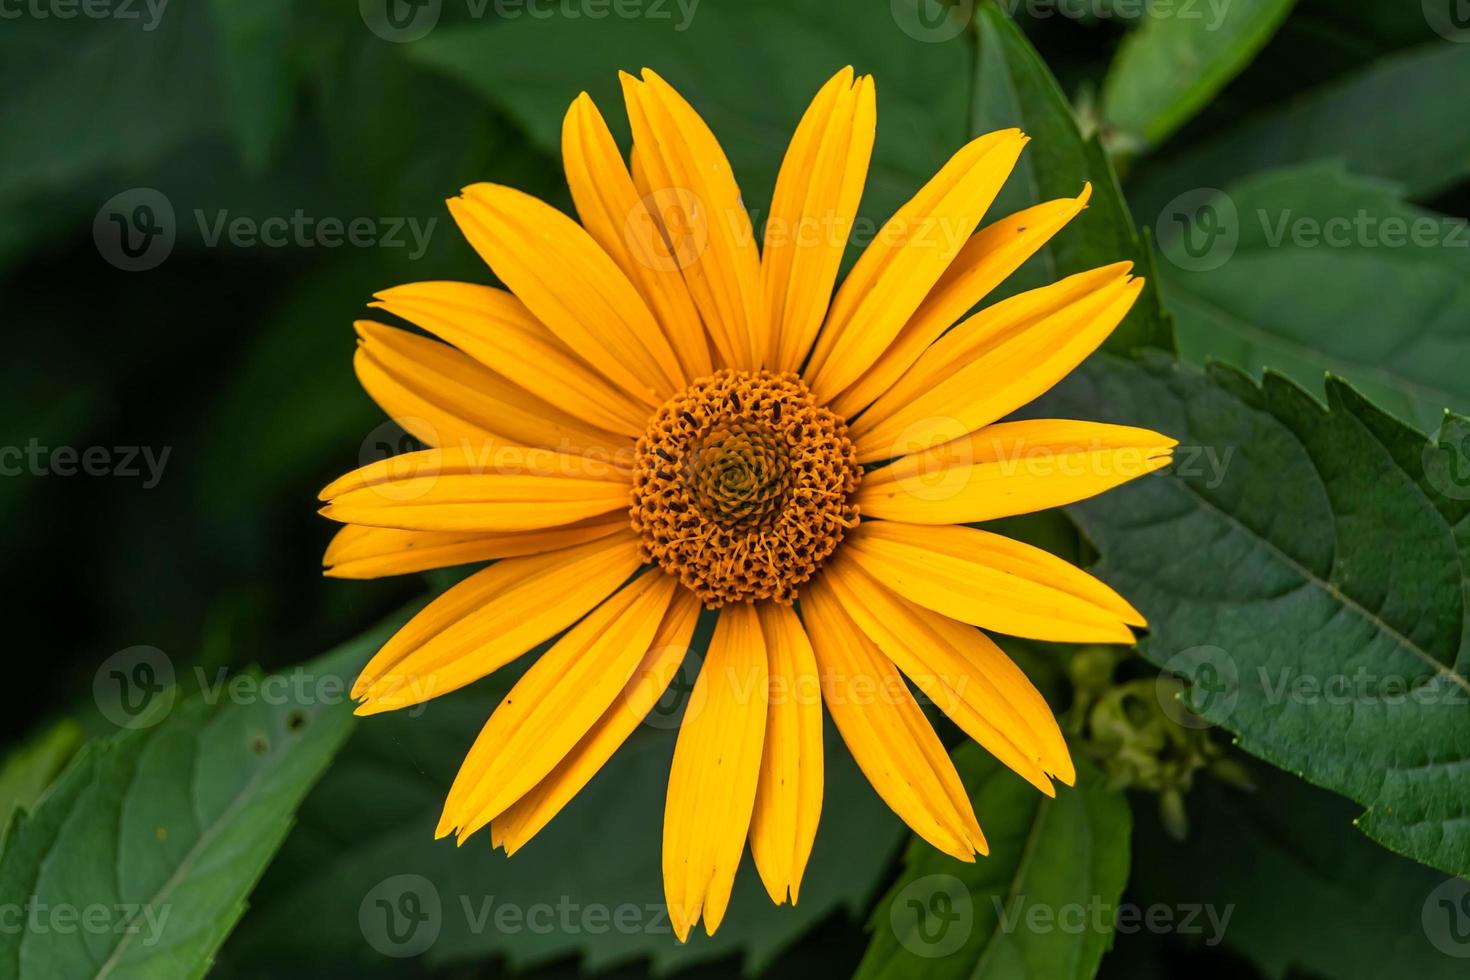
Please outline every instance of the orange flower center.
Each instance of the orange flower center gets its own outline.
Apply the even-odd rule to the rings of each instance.
[[[678,577],[710,607],[769,599],[789,604],[857,520],[857,506],[850,501],[862,473],[842,419],[817,404],[797,374],[723,370],[690,385],[658,410],[637,445],[631,511],[632,526],[642,537],[643,557]]]

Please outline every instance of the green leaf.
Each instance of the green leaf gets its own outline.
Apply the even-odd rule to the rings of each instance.
[[[1388,179],[1403,185],[1410,197],[1423,198],[1450,187],[1470,173],[1470,127],[1464,126],[1462,108],[1447,93],[1465,91],[1470,84],[1470,45],[1435,41],[1369,64],[1362,72],[1303,93],[1291,93],[1273,108],[1253,114],[1238,125],[1191,143],[1186,149],[1142,162],[1130,180],[1130,196],[1145,221],[1160,213],[1178,194],[1201,188],[1221,188],[1253,173],[1317,160],[1336,159],[1354,173]]]
[[[1454,874],[1470,872],[1470,657],[1465,570],[1470,557],[1470,427],[1462,419],[1447,420],[1440,447],[1379,410],[1337,378],[1327,382],[1327,410],[1288,380],[1269,372],[1261,389],[1233,368],[1216,365],[1206,372],[1155,357],[1137,363],[1096,357],[1039,404],[1038,411],[1144,425],[1181,439],[1172,469],[1069,509],[1104,557],[1095,570],[1141,609],[1152,630],[1139,649],[1147,658],[1192,682],[1187,702],[1200,716],[1235,733],[1245,750],[1367,807],[1357,826],[1385,846]]]
[[[367,721],[303,809],[301,830],[288,843],[276,874],[266,881],[226,958],[248,964],[424,955],[433,965],[502,957],[521,970],[574,954],[588,973],[646,957],[659,974],[740,953],[748,973],[755,973],[792,942],[840,908],[856,916],[878,887],[902,836],[901,825],[876,796],[828,726],[826,795],[815,850],[796,907],[772,905],[748,859],[739,871],[729,913],[713,939],[699,932],[682,945],[673,936],[663,905],[660,852],[663,808],[675,730],[646,727],[635,734],[584,790],[523,850],[508,859],[480,836],[457,848],[451,840],[434,840],[434,827],[454,773],[496,699],[490,691],[478,690],[433,701],[419,716],[389,715]],[[431,919],[389,921],[398,899],[411,891],[421,907],[439,909]],[[502,691],[513,678],[496,676],[488,686]],[[556,915],[554,929],[536,925],[541,915]]]
[[[229,103],[234,138],[246,167],[253,172],[260,172],[270,161],[289,124],[295,85],[293,68],[289,62],[293,23],[291,0],[254,0],[250,4],[229,0],[212,0],[209,6],[220,52],[220,68]]]
[[[1059,787],[1056,799],[1048,799],[970,742],[954,752],[954,760],[990,845],[990,855],[965,864],[915,838],[908,847],[903,873],[875,909],[870,926],[875,934],[855,976],[860,980],[922,976],[935,980],[951,978],[974,980],[1089,980],[1112,942],[1113,916],[1128,876],[1131,817],[1123,795],[1105,789],[1101,775],[1087,763],[1080,766],[1078,787]]]
[[[1070,104],[1044,62],[1012,21],[997,7],[987,3],[977,12],[978,48],[971,126],[976,133],[1017,126],[1033,137],[993,211],[1001,215],[1050,199],[1075,196],[1089,180],[1094,186],[1089,207],[1009,280],[1008,291],[1039,287],[1062,277],[1130,258],[1150,283],[1128,316],[1108,340],[1105,348],[1121,352],[1145,346],[1174,350],[1173,327],[1162,305],[1149,251],[1140,240],[1109,161],[1095,137],[1083,138]]]
[[[12,751],[0,767],[0,846],[2,846],[12,819],[18,811],[30,811],[56,775],[76,751],[82,740],[82,728],[70,719],[63,719],[32,740]]]
[[[441,28],[408,47],[411,58],[456,77],[515,118],[538,147],[560,159],[560,125],[570,103],[582,90],[591,93],[615,130],[626,133],[617,72],[652,67],[682,91],[711,126],[730,159],[748,207],[761,214],[769,202],[777,170],[802,112],[823,82],[846,64],[875,75],[878,104],[877,137],[861,214],[881,222],[906,200],[964,143],[968,53],[962,36],[931,44],[899,29],[887,4],[854,5],[835,17],[825,0],[748,0],[742,3],[666,4],[660,16],[589,18],[519,16],[511,20]]]
[[[1470,318],[1470,228],[1463,219],[1452,219],[1405,204],[1392,186],[1347,175],[1331,164],[1264,174],[1188,204],[1176,223],[1163,222],[1158,230],[1166,295],[1178,321],[1182,353],[1191,360],[1220,359],[1253,372],[1268,366],[1319,392],[1324,369],[1342,375],[1382,407],[1425,429],[1433,429],[1446,408],[1470,412]]]
[[[1237,0],[1218,8],[1192,7],[1149,8],[1142,25],[1125,38],[1105,78],[1102,94],[1103,116],[1118,142],[1126,149],[1159,144],[1198,112],[1231,79],[1243,69],[1272,36],[1289,13],[1296,0]]]
[[[204,975],[216,950],[244,910],[246,897],[285,836],[296,807],[347,734],[353,719],[345,695],[346,678],[384,638],[380,630],[291,673],[255,683],[248,679],[183,700],[163,693],[133,718],[136,728],[86,745],[29,816],[16,821],[0,865],[0,907],[24,910],[28,926],[22,931],[0,930],[0,978],[38,977],[192,978]]]
[[[1448,922],[1434,900],[1446,877],[1375,846],[1351,829],[1353,804],[1286,774],[1263,768],[1251,774],[1257,790],[1246,793],[1206,780],[1190,798],[1190,835],[1182,842],[1172,840],[1141,810],[1130,894],[1139,905],[1202,910],[1195,915],[1198,940],[1208,946],[1225,945],[1251,960],[1271,980],[1310,975],[1345,980],[1381,980],[1386,977],[1413,977],[1417,980],[1459,980],[1465,976],[1464,959],[1453,956],[1455,946],[1436,946],[1424,923]]]

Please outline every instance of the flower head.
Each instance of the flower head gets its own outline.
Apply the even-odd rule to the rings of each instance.
[[[1027,141],[1015,129],[981,136],[964,147],[884,225],[834,291],[867,171],[875,127],[874,82],[845,68],[824,85],[801,120],[783,162],[760,246],[725,154],[695,110],[653,71],[621,78],[635,143],[629,166],[588,95],[573,101],[562,130],[565,167],[580,223],[512,188],[478,183],[448,203],[460,229],[508,289],[437,281],[384,290],[374,305],[440,338],[360,322],[356,369],[367,392],[427,449],[373,462],[324,489],[325,515],[344,524],[325,555],[329,575],[362,578],[491,561],[428,605],[382,647],[354,684],[362,715],[413,705],[471,683],[559,634],[492,713],[450,789],[438,833],[463,839],[488,825],[494,844],[514,853],[551,819],[639,725],[683,663],[702,607],[718,618],[678,736],[665,809],[663,874],[672,922],[681,940],[702,917],[709,933],[719,927],[746,841],[771,899],[796,901],[822,808],[824,708],[877,792],[924,840],[965,861],[988,848],[953,765],[909,687],[916,687],[973,738],[1045,794],[1076,777],[1067,747],[1043,698],[982,629],[1041,640],[1128,643],[1145,620],[1108,586],[1048,553],[968,524],[1075,502],[1167,465],[1174,441],[1147,430],[1069,420],[1000,421],[1062,379],[1119,324],[1143,286],[1125,262],[1089,271],[966,314],[1086,205],[1089,190],[979,226]]]

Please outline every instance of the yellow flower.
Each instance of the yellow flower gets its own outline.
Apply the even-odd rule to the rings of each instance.
[[[353,688],[362,715],[414,705],[473,682],[560,633],[491,715],[451,788],[437,834],[463,839],[489,824],[492,843],[514,853],[556,814],[642,721],[681,667],[702,605],[719,616],[678,735],[664,813],[663,878],[673,926],[682,941],[701,916],[710,934],[721,924],[746,840],[771,899],[794,903],[816,832],[823,794],[822,705],[878,794],[927,842],[964,861],[989,850],[954,767],[907,685],[911,682],[981,745],[1047,795],[1076,776],[1065,742],[1043,698],[981,628],[1049,641],[1129,643],[1144,618],[1103,583],[1042,550],[966,525],[1078,501],[1168,464],[1174,441],[1151,431],[1077,421],[998,421],[1046,391],[1094,350],[1127,313],[1142,285],[1125,263],[1099,268],[964,315],[1085,207],[1089,195],[1043,203],[975,231],[1027,142],[1016,129],[969,142],[873,236],[855,223],[875,130],[874,82],[845,69],[829,80],[801,119],[780,171],[760,248],[725,154],[695,110],[653,71],[621,78],[635,143],[629,169],[590,97],[574,100],[562,128],[565,171],[581,223],[512,188],[477,183],[448,203],[461,230],[507,288],[431,281],[387,289],[374,305],[440,338],[361,321],[355,367],[366,390],[401,426],[431,448],[368,464],[324,489],[325,515],[344,524],[325,555],[329,575],[358,579],[495,559],[428,605],[372,658]],[[858,236],[872,238],[833,296],[845,245]]]

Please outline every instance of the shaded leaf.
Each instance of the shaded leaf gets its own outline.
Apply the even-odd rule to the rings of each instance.
[[[1463,219],[1452,219],[1405,204],[1392,186],[1347,175],[1331,164],[1258,175],[1182,210],[1182,220],[1159,227],[1165,294],[1178,320],[1181,351],[1190,360],[1219,359],[1252,371],[1272,367],[1317,392],[1326,369],[1343,376],[1381,407],[1425,429],[1433,429],[1446,408],[1470,412],[1470,317],[1470,230]]]
[[[1296,0],[1236,0],[1218,7],[1149,8],[1142,25],[1125,38],[1105,78],[1102,93],[1103,115],[1121,149],[1145,148],[1162,142],[1204,106],[1232,78],[1244,68],[1285,19]]]
[[[903,873],[876,908],[872,920],[873,938],[856,975],[859,980],[911,977],[1028,980],[1089,980],[1112,941],[1112,919],[1128,876],[1130,813],[1122,794],[1105,789],[1101,775],[1087,763],[1080,766],[1077,788],[1059,787],[1056,799],[1048,799],[970,742],[954,752],[954,759],[990,846],[990,855],[965,864],[916,839],[909,844]]]

